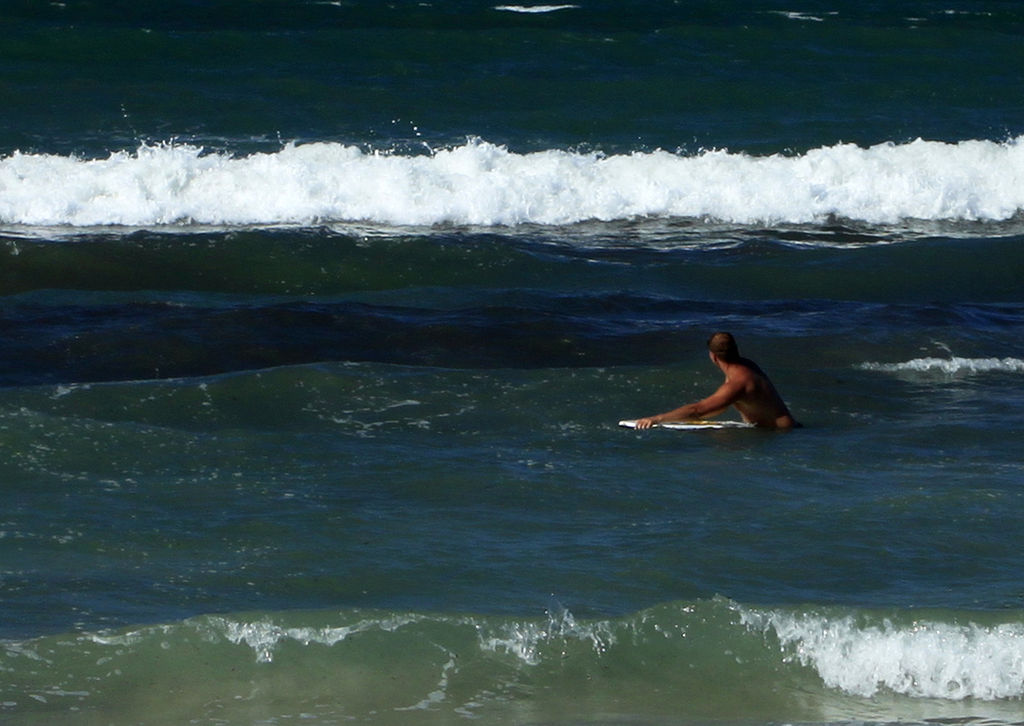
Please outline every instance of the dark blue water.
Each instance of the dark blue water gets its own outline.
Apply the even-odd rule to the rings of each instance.
[[[1023,12],[1012,2],[798,3],[568,3],[172,2],[99,5],[71,0],[60,4],[4,3],[0,18],[0,488],[0,715],[14,723],[275,723],[300,718],[322,723],[869,723],[974,721],[1008,724],[1024,720],[1024,605],[1021,586],[1024,273]],[[750,430],[633,432],[616,424],[707,396],[722,380],[703,348],[709,333],[725,328],[770,375],[804,428],[790,433]]]

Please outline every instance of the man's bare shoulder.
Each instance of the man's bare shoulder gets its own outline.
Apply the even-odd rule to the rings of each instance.
[[[740,358],[734,365],[745,371],[747,375],[754,376],[758,376],[766,379],[767,377],[763,370],[752,360],[745,358]]]
[[[744,384],[766,378],[765,374],[761,370],[755,363],[746,359],[741,359],[728,365],[726,372],[726,378],[730,383],[737,384]]]

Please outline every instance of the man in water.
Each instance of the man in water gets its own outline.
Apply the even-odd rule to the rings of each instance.
[[[753,361],[741,357],[736,343],[732,335],[726,332],[716,332],[708,341],[709,358],[725,374],[725,380],[718,390],[703,400],[685,405],[671,411],[637,420],[636,429],[646,429],[658,423],[693,420],[716,416],[732,405],[737,409],[745,421],[760,427],[778,429],[789,429],[801,426],[792,416],[783,400],[767,376]]]

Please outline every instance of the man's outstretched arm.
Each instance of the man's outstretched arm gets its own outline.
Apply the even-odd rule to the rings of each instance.
[[[718,415],[739,399],[742,393],[742,386],[737,383],[727,381],[714,393],[703,400],[685,405],[664,413],[639,419],[636,424],[636,429],[646,429],[660,423],[692,420],[705,418]]]

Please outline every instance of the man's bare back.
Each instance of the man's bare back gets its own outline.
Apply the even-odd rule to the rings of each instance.
[[[783,400],[767,376],[753,361],[739,356],[735,341],[729,333],[715,333],[708,342],[709,355],[713,363],[721,369],[726,379],[717,391],[704,399],[661,414],[639,419],[636,428],[645,429],[659,423],[700,419],[716,416],[732,405],[737,409],[745,421],[760,427],[780,429],[796,428],[800,425],[792,416]]]

